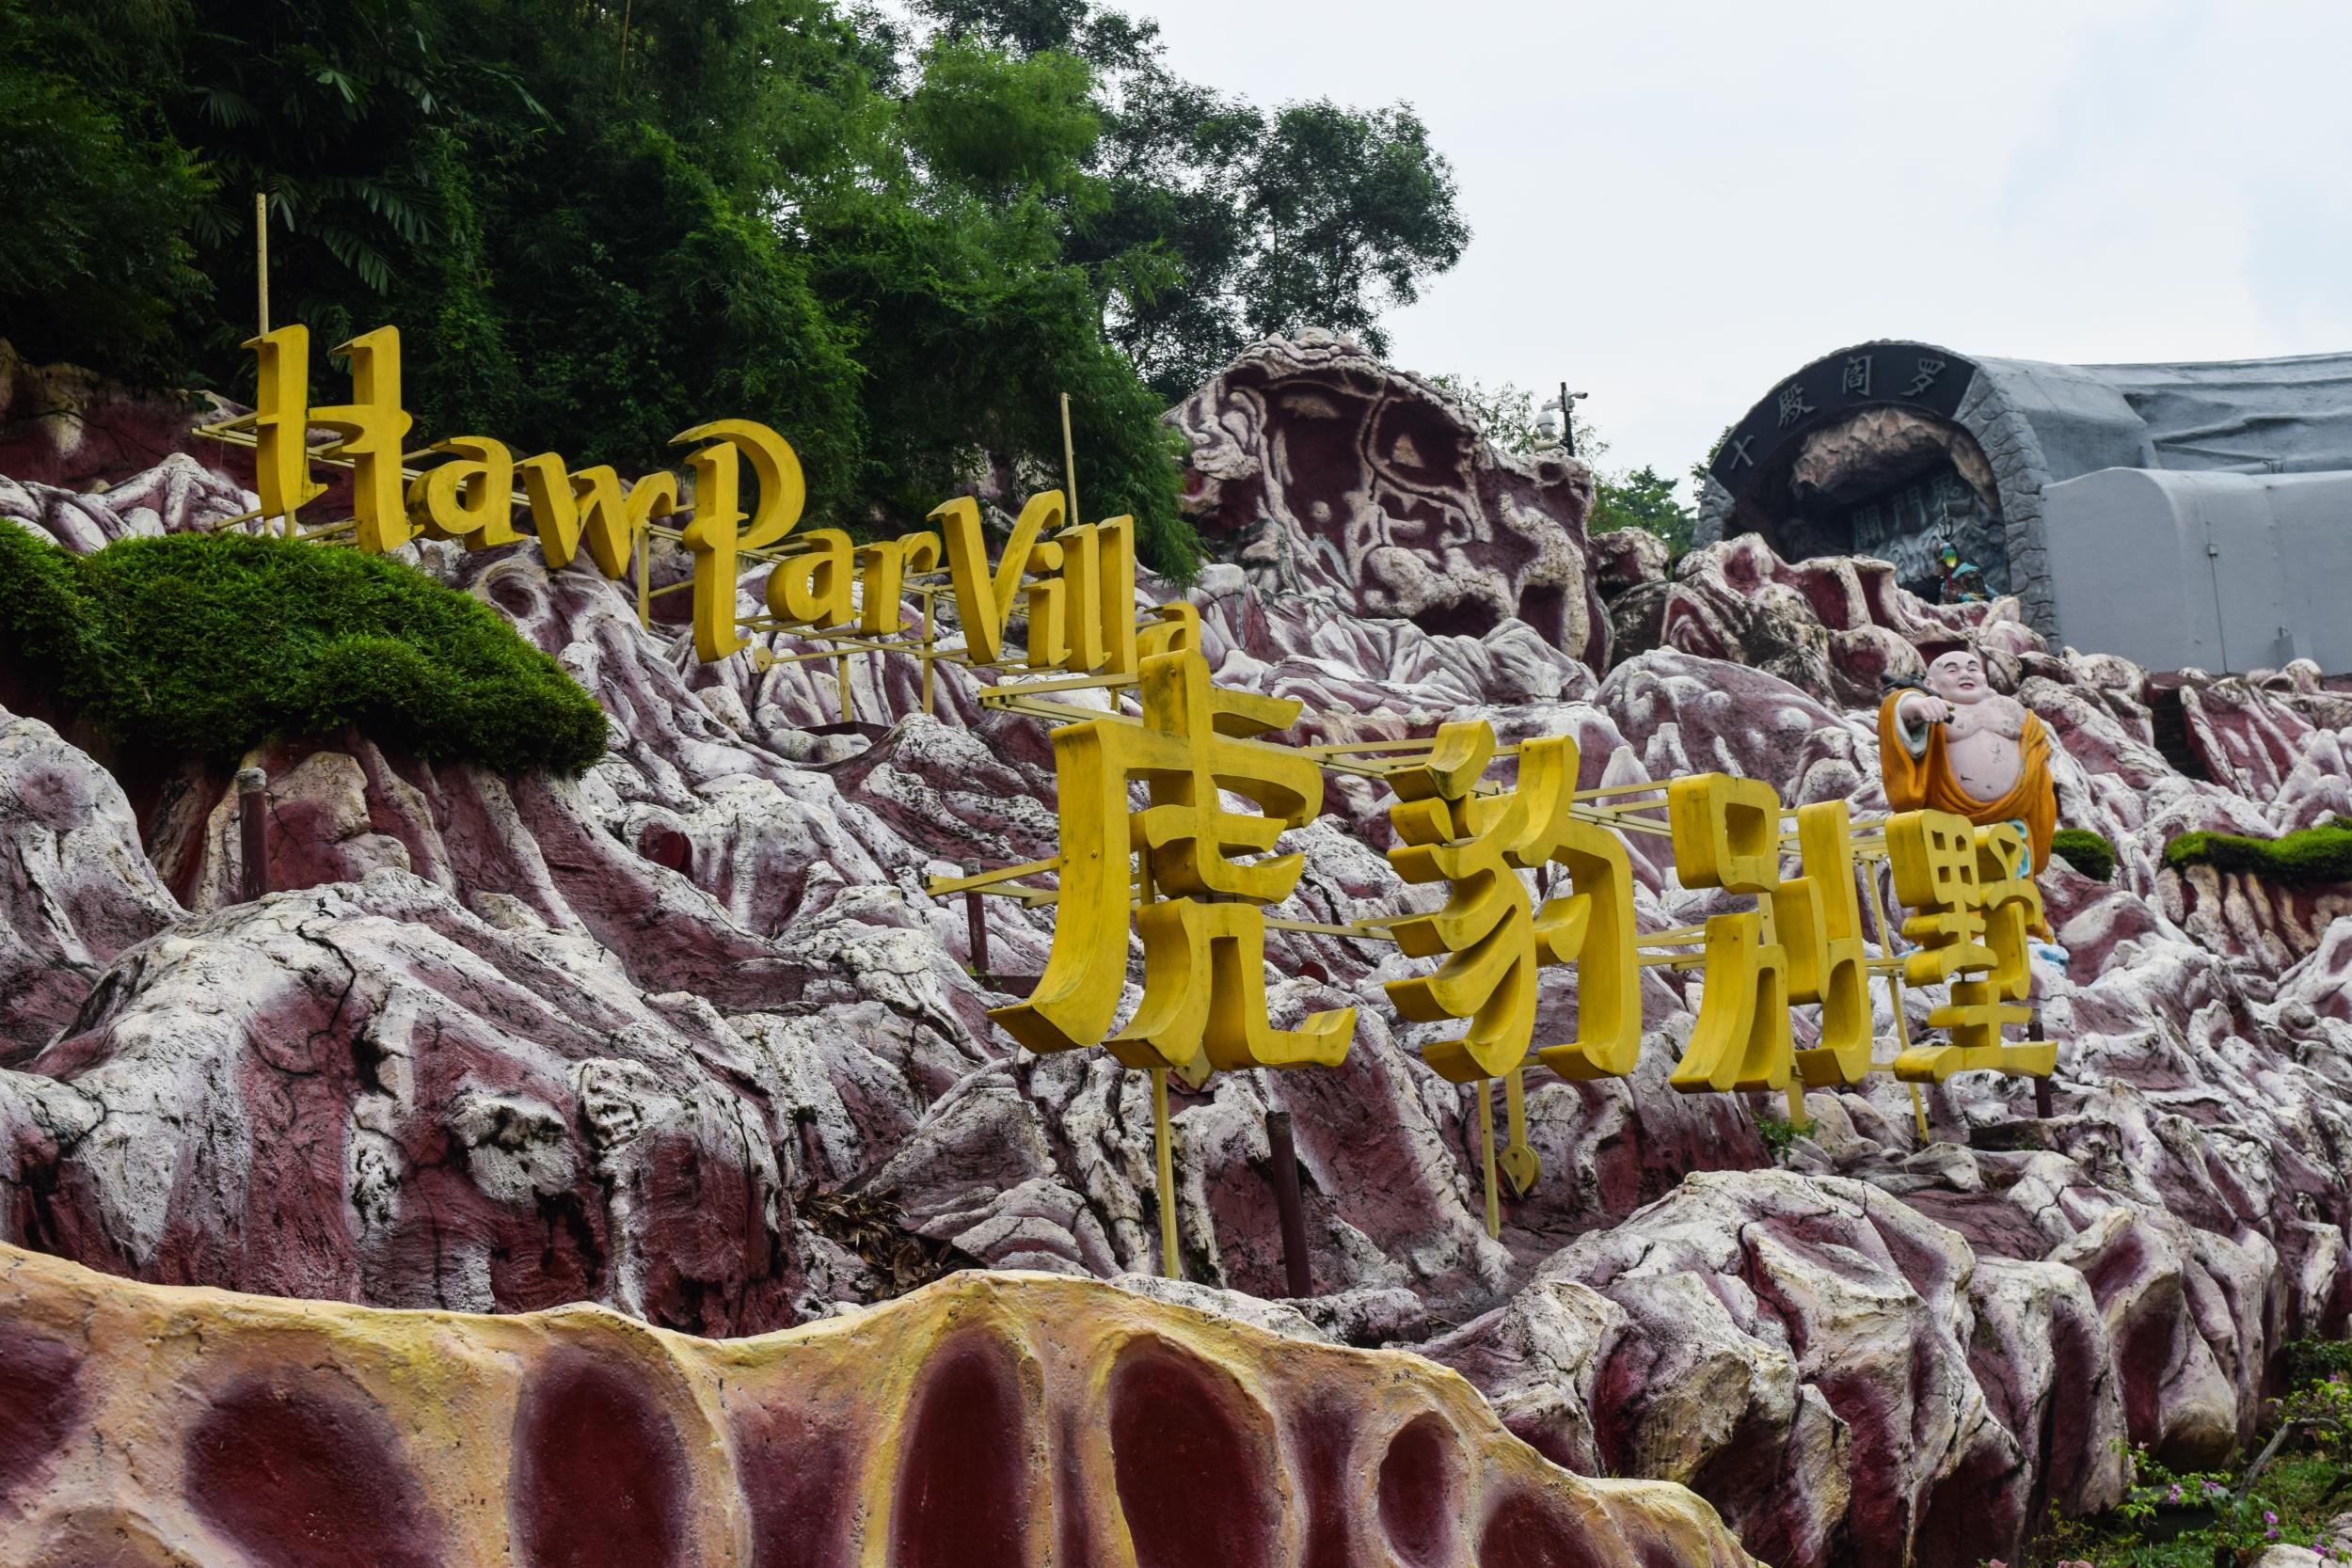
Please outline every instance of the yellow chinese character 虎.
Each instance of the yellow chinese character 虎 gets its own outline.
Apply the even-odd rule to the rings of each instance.
[[[2039,891],[2024,874],[2027,852],[2020,832],[2009,823],[1979,828],[1954,814],[1922,811],[1897,815],[1887,822],[1887,844],[1898,899],[1916,912],[1904,921],[1903,933],[1921,945],[1905,959],[1904,977],[1914,985],[1950,981],[1950,1002],[1931,1011],[1929,1025],[1948,1030],[1949,1043],[1915,1045],[1898,1057],[1898,1078],[1938,1083],[1959,1070],[1985,1069],[2027,1076],[2046,1076],[2055,1065],[2055,1044],[2047,1041],[2003,1042],[2002,1028],[2029,1022],[2030,978],[2026,937],[2046,930]]]
[[[1211,687],[1205,657],[1194,647],[1146,657],[1140,676],[1141,721],[1110,715],[1054,731],[1061,834],[1059,906],[1048,964],[1029,1000],[992,1010],[991,1017],[1025,1046],[1043,1053],[1102,1043],[1131,1068],[1184,1068],[1202,1055],[1217,1069],[1337,1064],[1346,1056],[1356,1019],[1352,1007],[1313,1013],[1295,1030],[1275,1030],[1267,1016],[1263,982],[1263,905],[1288,896],[1303,869],[1300,855],[1237,862],[1232,854],[1270,852],[1284,828],[1307,822],[1321,801],[1321,775],[1311,756],[1248,738],[1295,722],[1300,704]],[[1129,855],[1140,850],[1151,883],[1168,897],[1144,905],[1135,920],[1145,948],[1144,996],[1127,1027],[1106,1041],[1125,978],[1130,906]],[[1127,784],[1145,780],[1151,805],[1130,816]],[[1220,793],[1238,795],[1260,808],[1254,813],[1226,810]]]

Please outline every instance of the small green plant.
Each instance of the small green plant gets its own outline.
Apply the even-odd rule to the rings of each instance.
[[[2290,1342],[2284,1349],[2289,1377],[2297,1386],[2320,1380],[2343,1377],[2352,1378],[2352,1342],[2306,1338]]]
[[[2111,881],[2117,860],[2114,843],[2096,832],[2080,829],[2062,829],[2054,833],[2051,845],[2052,852],[2071,864],[2077,872],[2096,881]]]
[[[503,771],[544,769],[579,773],[603,756],[608,726],[601,707],[550,657],[526,641],[499,611],[400,562],[347,549],[246,534],[128,539],[79,557],[11,523],[0,521],[0,656],[46,685],[61,705],[121,744],[164,755],[231,759],[270,738],[319,736],[352,723],[379,743],[423,758],[474,761]]]
[[[1801,1132],[1790,1120],[1766,1113],[1754,1117],[1756,1131],[1771,1159],[1776,1164],[1782,1161]]]
[[[2249,873],[2281,882],[2305,884],[2352,881],[2352,818],[2338,816],[2319,825],[2273,839],[2204,832],[2185,833],[2169,842],[2163,854],[2165,866],[2177,870],[2202,863],[2225,871]]]

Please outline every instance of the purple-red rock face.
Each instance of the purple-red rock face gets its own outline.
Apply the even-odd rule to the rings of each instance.
[[[2061,818],[2117,844],[2111,886],[2054,865],[2042,886],[2072,966],[2037,966],[2037,1002],[2060,1050],[2054,1119],[2037,1122],[2025,1086],[1966,1076],[1925,1095],[1926,1140],[1899,1085],[1807,1098],[1808,1129],[1773,1170],[1747,1101],[1667,1088],[1698,994],[1686,977],[1645,972],[1645,1055],[1624,1082],[1530,1081],[1529,1129],[1544,1175],[1491,1243],[1481,1227],[1470,1096],[1430,1074],[1379,988],[1419,967],[1358,940],[1280,931],[1267,944],[1276,1021],[1354,1004],[1363,1017],[1349,1062],[1329,1072],[1224,1075],[1175,1099],[1177,1199],[1189,1291],[1130,1280],[1206,1308],[1358,1343],[1417,1341],[1480,1387],[1511,1431],[1567,1467],[1685,1480],[1785,1565],[2014,1558],[2019,1522],[2114,1497],[2119,1436],[2195,1464],[2250,1431],[2278,1347],[2351,1318],[2352,893],[2160,867],[2165,841],[2198,827],[2271,835],[2352,810],[2352,701],[2308,668],[2169,689],[2120,658],[2046,648],[2006,607],[1922,607],[1867,562],[1779,562],[1750,540],[1694,553],[1669,582],[1639,539],[1590,544],[1613,613],[1647,594],[1665,636],[1597,676],[1595,648],[1512,616],[1470,638],[1368,609],[1381,571],[1310,530],[1313,548],[1207,567],[1192,596],[1219,681],[1306,702],[1302,740],[1424,736],[1445,719],[1488,717],[1506,738],[1573,734],[1584,788],[1715,768],[1771,780],[1786,799],[1881,811],[1872,699],[1878,673],[1962,639],[2058,735]],[[583,1297],[671,1329],[756,1334],[887,1293],[885,1275],[798,1212],[805,1186],[895,1192],[912,1227],[992,1266],[1108,1277],[1156,1266],[1148,1085],[1098,1053],[1035,1059],[992,1032],[973,968],[1037,974],[1052,912],[987,900],[988,961],[974,965],[962,904],[924,895],[923,873],[1050,855],[1054,786],[1043,725],[980,708],[970,678],[942,667],[930,720],[911,662],[854,662],[858,716],[893,726],[880,744],[809,732],[839,716],[829,665],[698,665],[593,569],[548,574],[531,553],[426,545],[418,564],[498,608],[595,692],[613,721],[612,754],[578,782],[508,778],[393,756],[349,733],[269,746],[272,895],[243,905],[229,768],[132,781],[27,716],[0,722],[0,1237],[134,1277],[399,1307],[515,1313]],[[1216,1516],[1230,1560],[1343,1513],[1356,1561],[1584,1561],[1567,1513],[1486,1493],[1474,1452],[1401,1411],[1369,1457],[1361,1407],[1300,1396],[1237,1423],[1215,1376],[1185,1383],[1147,1359],[1098,1386],[1101,1411],[1168,1408],[1124,1449],[1165,1439],[1255,1496],[1280,1452],[1279,1527],[1240,1503]],[[617,1338],[550,1346],[485,1430],[595,1425],[612,1443],[532,1460],[529,1537],[548,1560],[612,1539],[650,1560],[706,1544],[707,1448],[663,1381],[630,1378]],[[959,1339],[893,1398],[937,1433],[1024,1410],[1026,1480],[974,1501],[948,1437],[892,1452],[888,1475],[987,1526],[955,1546],[1050,1538],[1060,1561],[1184,1560],[1101,1430],[1041,1418],[1027,1363],[964,1354]],[[1324,344],[1343,443],[1318,445],[1309,398],[1259,422],[1195,400],[1204,497],[1257,495],[1299,520],[1287,458],[1375,443],[1349,492],[1402,507],[1392,438],[1462,418],[1421,385]],[[830,1564],[838,1540],[792,1520],[870,1517],[877,1552],[946,1550],[922,1517],[868,1508],[876,1469],[832,1434],[839,1410],[787,1402],[726,1414],[728,1449],[787,1455],[739,1499],[739,1560]],[[57,1423],[83,1423],[114,1354],[3,1314],[0,1497],[50,1497]],[[331,1381],[289,1387],[290,1351],[214,1382],[228,1421],[269,1426],[283,1497],[413,1431]],[[237,489],[180,457],[95,496],[0,481],[0,512],[83,550],[246,510]],[[1401,908],[1379,786],[1343,778],[1306,830],[1296,914],[1332,925]],[[1294,1114],[1317,1299],[1269,1307],[1286,1284],[1263,1114]],[[98,1502],[57,1504],[75,1563],[210,1560]],[[1562,511],[1492,499],[1527,476],[1471,452],[1457,510],[1577,533]],[[1635,911],[1651,929],[1713,912],[1637,839]],[[386,1533],[444,1507],[435,1486],[372,1490],[351,1515]],[[1502,564],[1469,560],[1456,601],[1546,613]],[[596,1481],[676,1466],[691,1479],[684,1512]],[[1574,1034],[1574,975],[1547,977],[1541,1037]],[[1038,1501],[1078,1494],[1120,1500],[1116,1517]],[[262,1542],[268,1522],[187,1524]],[[1914,1033],[1943,995],[1905,991]]]
[[[1185,512],[1216,547],[1238,560],[1261,589],[1327,594],[1359,615],[1408,619],[1427,631],[1477,637],[1516,617],[1548,641],[1596,666],[1606,662],[1609,627],[1585,551],[1584,526],[1594,497],[1590,470],[1565,453],[1507,454],[1486,442],[1475,417],[1438,387],[1387,366],[1348,341],[1311,332],[1259,343],[1168,417],[1189,440]]]
[[[1463,1563],[1473,1542],[1481,1566],[1638,1562],[1648,1568],[1740,1568],[1750,1560],[1705,1503],[1669,1483],[1583,1479],[1556,1468],[1505,1433],[1469,1385],[1417,1357],[1295,1340],[1094,1283],[1036,1275],[963,1275],[883,1307],[766,1338],[717,1342],[654,1331],[596,1307],[508,1317],[414,1313],[130,1285],[54,1259],[0,1246],[0,1560],[14,1564],[239,1568],[1025,1568],[1051,1563],[1198,1568]]]

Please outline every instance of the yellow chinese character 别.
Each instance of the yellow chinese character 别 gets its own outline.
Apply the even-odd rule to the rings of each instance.
[[[1706,922],[1702,1001],[1692,1035],[1669,1082],[1685,1093],[1782,1089],[1788,1084],[1793,1054],[1789,1012],[1790,967],[1787,946],[1767,940],[1760,909],[1713,915]],[[1668,786],[1669,820],[1678,879],[1687,889],[1714,888],[1768,898],[1779,889],[1780,800],[1770,783],[1713,773],[1673,780]]]
[[[1285,827],[1303,825],[1321,802],[1320,769],[1308,754],[1247,738],[1294,723],[1299,703],[1212,688],[1205,658],[1196,648],[1144,658],[1140,677],[1141,721],[1114,715],[1067,725],[1054,731],[1062,847],[1059,904],[1051,955],[1030,1000],[992,1010],[991,1017],[1030,1050],[1048,1053],[1104,1043],[1121,1063],[1137,1068],[1183,1068],[1202,1055],[1217,1069],[1337,1064],[1345,1058],[1356,1020],[1352,1007],[1311,1014],[1296,1030],[1275,1030],[1267,1016],[1263,981],[1264,905],[1288,896],[1302,871],[1302,856],[1289,855],[1240,862],[1232,854],[1270,852]],[[1136,921],[1145,950],[1144,996],[1129,1026],[1105,1042],[1124,985],[1130,908],[1129,854],[1141,850],[1150,883],[1168,897],[1143,906]],[[1139,777],[1148,785],[1150,806],[1130,815],[1127,783]],[[1251,801],[1257,813],[1227,810],[1226,792]]]
[[[1515,1074],[1533,1043],[1539,968],[1579,961],[1581,1034],[1575,1042],[1543,1048],[1538,1057],[1567,1078],[1595,1078],[1630,1071],[1640,1044],[1638,958],[1633,934],[1630,865],[1622,844],[1606,829],[1570,813],[1580,757],[1573,736],[1531,740],[1521,749],[1518,786],[1503,794],[1480,796],[1474,788],[1497,748],[1491,725],[1482,721],[1441,725],[1426,764],[1388,775],[1400,799],[1390,817],[1404,846],[1388,852],[1393,867],[1409,882],[1447,881],[1449,899],[1440,911],[1396,923],[1391,928],[1403,951],[1413,957],[1449,955],[1436,974],[1385,983],[1401,1014],[1415,1022],[1470,1021],[1464,1036],[1427,1046],[1422,1056],[1440,1074],[1458,1083]],[[1568,868],[1573,894],[1535,909],[1517,872],[1555,861]]]
[[[1797,810],[1802,875],[1781,882],[1772,895],[1775,933],[1787,955],[1788,997],[1792,1003],[1820,1005],[1819,1043],[1794,1053],[1798,1074],[1808,1086],[1860,1083],[1870,1068],[1873,1020],[1867,988],[1867,959],[1861,934],[1849,808],[1843,800],[1811,803]]]
[[[2054,1069],[2056,1047],[2051,1041],[2002,1042],[2003,1026],[2028,1022],[2030,981],[2026,937],[2047,931],[2039,892],[2024,873],[2027,851],[2018,829],[2007,823],[1979,828],[1953,814],[1921,811],[1898,815],[1887,821],[1887,843],[1898,899],[1916,912],[1904,922],[1903,934],[1921,945],[1905,959],[1904,977],[1915,985],[1950,981],[1950,1002],[1930,1013],[1930,1026],[1948,1030],[1950,1043],[1915,1045],[1897,1058],[1896,1074],[1905,1080],[1940,1082],[1958,1070],[1989,1069],[2016,1075],[2045,1076]]]

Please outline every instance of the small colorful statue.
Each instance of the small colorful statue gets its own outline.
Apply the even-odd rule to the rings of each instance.
[[[1991,689],[1979,656],[1964,647],[1941,654],[1930,663],[1924,687],[1905,681],[1883,698],[1880,713],[1882,772],[1889,807],[1896,812],[1929,809],[1954,813],[1981,827],[2014,820],[2026,832],[2036,875],[2046,865],[2056,824],[2056,794],[2049,763],[2052,743],[2046,726],[2018,701]]]
[[[1943,575],[1939,602],[1949,604],[1983,602],[1988,598],[1982,570],[1975,563],[1962,560],[1955,546],[1947,544],[1941,554]]]

